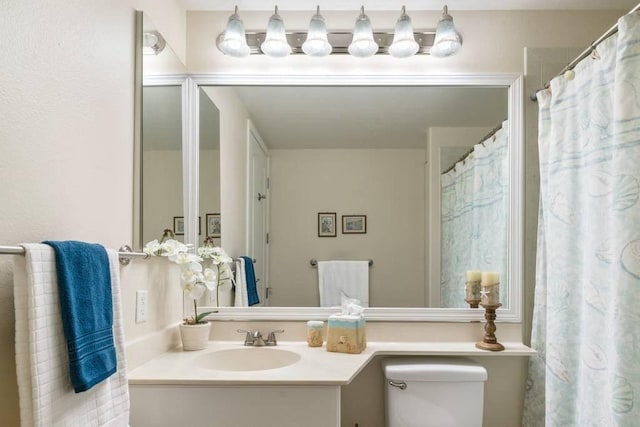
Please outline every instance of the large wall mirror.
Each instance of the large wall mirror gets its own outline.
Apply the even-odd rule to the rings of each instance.
[[[319,307],[318,274],[310,260],[353,259],[374,260],[369,272],[369,306],[365,312],[369,320],[417,321],[469,321],[482,319],[482,310],[469,308],[464,299],[465,270],[489,270],[501,273],[502,291],[499,321],[521,322],[523,145],[521,75],[418,76],[292,76],[189,74],[166,43],[161,51],[141,56],[141,143],[137,145],[139,217],[134,228],[139,247],[161,235],[163,228],[173,229],[181,240],[197,245],[210,235],[233,256],[252,255],[261,274],[259,287],[269,288],[269,296],[260,306],[247,308],[219,307],[217,317],[224,319],[298,320],[328,317],[336,308]],[[468,185],[454,198],[447,191],[454,186],[442,175],[452,169],[467,171],[469,155],[479,158],[498,135],[505,140],[501,169],[488,180],[504,179],[497,207],[489,217],[493,228],[478,226],[471,228],[446,223],[454,218],[466,224],[463,216],[473,195],[482,194],[480,183]],[[252,140],[267,154],[270,188],[260,194],[268,195],[263,229],[248,208],[255,195],[250,184]],[[318,237],[318,212],[336,212],[336,237]],[[367,218],[366,233],[343,233],[342,216],[363,215]],[[257,241],[254,230],[269,231],[268,253],[262,254],[250,248]],[[479,258],[457,248],[469,235],[486,246],[481,250],[472,250]],[[157,32],[147,16],[140,17],[143,34]],[[451,237],[451,229],[461,228],[461,237]],[[496,243],[488,235],[500,235]],[[444,271],[454,264],[454,273]]]
[[[219,109],[225,125],[233,112],[224,110],[230,104],[245,111],[251,123],[244,122],[248,145],[252,127],[268,149],[270,181],[268,215],[269,246],[266,272],[261,284],[269,287],[268,307],[220,308],[220,317],[235,319],[287,319],[324,318],[336,309],[319,307],[317,269],[310,265],[311,259],[371,259],[368,319],[391,320],[474,320],[483,315],[464,301],[465,270],[487,270],[500,272],[502,288],[501,321],[520,321],[522,274],[522,142],[521,77],[515,75],[431,77],[281,77],[197,75],[192,79],[209,94],[224,86],[225,96],[234,98],[234,103],[222,102]],[[500,240],[488,243],[477,260],[462,252],[453,254],[458,273],[444,274],[452,255],[451,235],[446,228],[452,209],[450,193],[443,199],[441,174],[456,165],[461,170],[495,140],[495,133],[504,139],[502,165],[499,203],[491,212],[492,230],[479,226],[453,238],[457,243],[467,234],[482,242],[499,230]],[[317,237],[318,212],[336,212],[337,237]],[[367,215],[366,233],[342,233],[342,215]],[[248,184],[222,178],[224,191],[248,196]],[[238,152],[224,144],[220,154],[222,162],[238,159]],[[457,197],[466,198],[480,191],[479,183],[469,186]],[[245,171],[249,149],[242,147]],[[241,217],[250,219],[250,213],[236,212]]]

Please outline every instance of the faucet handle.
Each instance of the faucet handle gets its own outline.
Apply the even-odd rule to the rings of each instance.
[[[285,331],[281,329],[282,330],[275,330],[269,333],[268,336],[267,340],[265,344],[265,345],[270,346],[276,346],[277,344],[276,335],[274,334],[278,333],[282,333]]]
[[[253,332],[249,330],[237,329],[237,332],[240,333],[245,333],[245,340],[244,345],[246,346],[250,346],[254,344]]]

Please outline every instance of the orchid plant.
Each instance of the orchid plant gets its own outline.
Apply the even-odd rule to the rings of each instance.
[[[181,266],[181,286],[185,295],[193,300],[194,306],[194,316],[184,319],[185,324],[202,324],[204,317],[216,311],[209,311],[198,314],[197,300],[202,297],[207,289],[211,290],[216,289],[216,297],[221,284],[232,279],[229,264],[232,260],[221,247],[216,247],[211,238],[207,238],[202,247],[197,248],[197,255],[189,252],[190,246],[176,240],[173,231],[165,228],[161,240],[154,240],[147,243],[142,251],[151,256],[164,256]],[[203,267],[203,263],[208,264],[207,268]]]

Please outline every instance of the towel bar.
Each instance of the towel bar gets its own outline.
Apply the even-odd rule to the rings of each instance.
[[[133,252],[131,248],[127,245],[125,245],[120,248],[118,252],[119,260],[122,265],[129,265],[131,258],[141,258],[146,259],[150,256],[148,254],[141,252]],[[20,246],[0,246],[0,254],[23,255],[25,254],[25,249]]]
[[[317,259],[313,258],[310,261],[310,265],[313,267],[317,267],[318,262]],[[368,265],[371,266],[373,265],[373,260],[371,259],[368,260]]]

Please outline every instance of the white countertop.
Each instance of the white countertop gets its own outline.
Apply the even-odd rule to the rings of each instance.
[[[127,374],[131,385],[157,384],[224,385],[284,385],[288,384],[301,385],[347,385],[376,355],[413,356],[490,356],[494,357],[515,356],[530,356],[536,352],[521,343],[503,342],[506,350],[498,352],[485,351],[476,348],[474,342],[368,342],[366,350],[359,354],[351,354],[327,352],[324,347],[311,348],[304,342],[280,341],[276,347],[257,347],[263,349],[281,349],[298,353],[301,357],[299,361],[281,368],[249,371],[230,371],[211,369],[200,366],[198,360],[208,353],[227,349],[244,349],[251,352],[252,347],[245,347],[241,341],[210,341],[206,349],[199,351],[184,351],[180,348],[167,352],[134,369]]]

